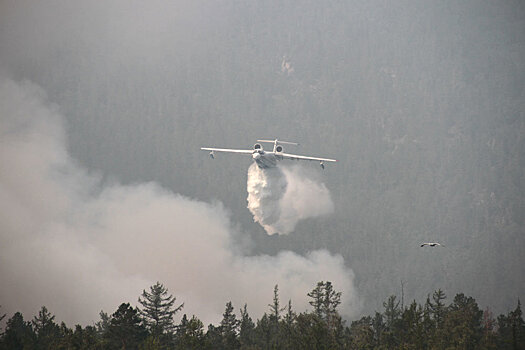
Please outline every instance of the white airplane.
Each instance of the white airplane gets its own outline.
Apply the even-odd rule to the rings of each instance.
[[[210,156],[213,160],[216,152],[226,152],[233,153],[250,154],[257,165],[261,168],[268,168],[275,167],[278,161],[285,159],[294,160],[298,160],[319,161],[321,166],[324,170],[324,162],[337,162],[333,159],[323,158],[304,156],[286,153],[284,153],[282,144],[297,145],[299,144],[297,143],[276,140],[256,140],[259,142],[273,143],[273,151],[265,151],[260,143],[255,144],[252,150],[230,149],[214,148],[202,147],[201,150],[210,151]]]

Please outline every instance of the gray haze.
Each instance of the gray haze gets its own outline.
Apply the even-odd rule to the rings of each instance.
[[[77,312],[113,311],[118,302],[133,301],[147,284],[161,279],[181,302],[201,286],[190,278],[182,250],[168,251],[189,244],[188,257],[200,268],[235,269],[243,265],[247,275],[223,273],[203,288],[215,289],[214,297],[195,312],[199,318],[213,318],[230,298],[259,312],[270,302],[273,285],[281,282],[269,272],[261,273],[261,282],[246,278],[269,259],[275,269],[301,265],[304,272],[299,294],[304,296],[315,285],[309,279],[341,279],[340,288],[348,296],[348,315],[375,311],[390,294],[399,294],[403,281],[405,300],[422,300],[439,287],[450,297],[461,291],[497,313],[506,312],[525,296],[525,86],[525,4],[520,0],[412,1],[267,1],[263,2],[215,1],[72,1],[0,0],[0,66],[3,73],[1,190],[2,226],[1,247],[2,310],[13,310],[29,304],[33,314],[44,304],[58,315],[60,305],[87,304],[66,319],[87,320]],[[212,162],[200,146],[251,147],[257,138],[276,138],[302,143],[296,153],[339,159],[315,179],[331,193],[332,215],[301,220],[288,235],[268,235],[247,209],[246,191],[248,158],[222,154]],[[183,233],[211,232],[216,245],[202,247]],[[20,110],[44,110],[34,122],[15,123]],[[210,248],[224,261],[232,258],[239,264],[202,262]],[[440,241],[444,249],[419,249],[421,241]],[[176,217],[193,218],[201,227],[192,228],[188,221],[179,222]],[[82,258],[82,265],[67,265],[68,256]],[[271,292],[244,301],[254,290]],[[241,238],[248,241],[237,249],[229,244]],[[51,300],[58,287],[64,300]],[[98,277],[94,283],[79,276]],[[144,271],[149,262],[156,269]]]

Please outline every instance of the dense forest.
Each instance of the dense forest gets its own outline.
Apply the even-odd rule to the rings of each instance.
[[[291,300],[283,306],[279,298],[279,288],[275,285],[273,301],[268,306],[268,311],[259,319],[255,320],[250,317],[246,303],[239,311],[238,317],[232,302],[227,302],[220,324],[206,327],[194,314],[190,319],[185,313],[177,325],[174,320],[175,313],[183,314],[184,304],[178,305],[174,296],[159,281],[138,297],[139,308],[123,302],[111,316],[101,310],[99,321],[90,326],[69,328],[64,322],[58,324],[53,314],[44,306],[31,321],[25,321],[22,314],[17,312],[8,320],[6,328],[0,335],[0,349],[12,350],[25,349],[150,349],[341,349],[412,349],[416,350],[433,349],[511,350],[525,349],[525,327],[519,299],[515,310],[495,318],[489,309],[481,310],[475,299],[460,293],[449,303],[443,290],[437,290],[421,304],[414,301],[406,305],[393,294],[384,302],[382,311],[352,322],[349,327],[339,314],[337,308],[340,303],[341,292],[336,291],[330,282],[320,281],[309,294],[311,310],[300,313],[294,312]]]

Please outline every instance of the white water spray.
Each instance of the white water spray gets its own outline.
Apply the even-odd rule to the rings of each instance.
[[[299,220],[327,215],[333,212],[333,203],[329,192],[325,185],[316,181],[301,167],[297,165],[291,166],[280,166],[272,168],[261,169],[256,164],[252,164],[248,171],[247,189],[248,193],[248,208],[254,216],[254,221],[260,223],[269,235],[278,234],[287,234],[293,231]]]

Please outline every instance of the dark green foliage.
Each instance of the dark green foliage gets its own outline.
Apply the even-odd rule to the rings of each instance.
[[[345,336],[344,324],[340,316],[337,311],[337,307],[340,303],[341,293],[335,291],[331,282],[326,282],[320,281],[316,286],[308,295],[311,299],[310,304],[313,308],[313,313],[302,313],[295,317],[294,328],[290,333],[292,348],[333,349],[340,348],[343,344],[347,343],[344,338]],[[291,303],[289,306],[291,312]],[[288,318],[293,317],[291,314]]]
[[[322,317],[322,313],[324,298],[323,287],[324,289],[324,282],[317,282],[317,286],[307,295],[313,300],[309,301],[310,305],[314,308],[314,312],[318,317]]]
[[[383,333],[386,329],[386,325],[385,325],[383,316],[380,312],[376,312],[374,317],[372,321],[373,335],[373,344],[377,346],[380,346]]]
[[[521,305],[519,299],[515,310],[510,312],[507,316],[500,315],[497,320],[500,337],[498,343],[499,349],[510,349],[514,350],[518,349],[525,350],[525,323],[522,316]]]
[[[188,321],[187,317],[185,313],[177,329],[175,339],[175,343],[177,348],[186,349],[200,349],[204,347],[205,342],[204,325],[199,319],[194,316]]]
[[[325,321],[315,313],[300,313],[296,319],[296,332],[293,333],[292,342],[294,348],[307,349],[329,349],[330,341],[329,330]]]
[[[3,334],[1,343],[2,349],[9,350],[16,350],[29,349],[33,348],[36,341],[36,336],[34,332],[30,322],[25,322],[21,313],[17,312],[7,322],[5,333]]]
[[[506,316],[502,315],[498,317],[498,327],[489,310],[482,312],[473,298],[460,293],[456,295],[453,302],[447,306],[442,302],[446,297],[440,289],[434,293],[433,304],[428,297],[424,305],[420,305],[414,301],[408,307],[400,308],[395,296],[391,296],[384,302],[385,310],[383,314],[376,313],[374,319],[368,316],[352,323],[349,330],[352,348],[359,349],[443,349],[485,349],[523,349],[523,343],[518,343],[523,335],[523,320],[520,316],[520,305]],[[513,333],[511,324],[516,325]],[[516,326],[521,323],[521,328]]]
[[[295,332],[296,332],[295,328],[295,324],[297,316],[295,312],[294,312],[292,308],[292,303],[290,299],[286,308],[286,313],[283,317],[280,327],[280,335],[282,342],[283,348],[288,349],[293,349],[293,337]]]
[[[240,314],[239,337],[240,346],[245,349],[251,347],[255,345],[255,325],[252,319],[249,315],[247,309],[247,305],[245,304],[243,309],[240,310]]]
[[[72,335],[72,339],[71,344],[74,349],[97,349],[101,348],[101,338],[97,332],[96,328],[92,326],[87,326],[83,329],[80,325],[77,325],[73,334]]]
[[[210,324],[208,327],[205,337],[205,349],[217,349],[222,347],[222,340],[220,328]]]
[[[312,311],[295,314],[290,300],[286,308],[281,308],[278,295],[278,287],[274,289],[273,303],[269,304],[270,314],[266,313],[255,323],[249,315],[246,304],[240,311],[240,320],[236,317],[232,303],[228,301],[219,326],[209,325],[206,331],[202,322],[194,315],[190,319],[184,314],[170,343],[164,341],[146,328],[138,310],[127,303],[121,304],[115,313],[109,316],[104,312],[100,313],[101,320],[93,326],[68,328],[65,323],[55,324],[55,317],[44,306],[31,322],[26,322],[20,313],[15,313],[7,322],[5,331],[0,337],[0,350],[16,350],[51,349],[55,350],[128,349],[152,350],[175,349],[238,349],[249,350],[272,349],[330,349],[391,350],[525,350],[525,325],[519,300],[515,309],[494,319],[489,309],[481,311],[475,299],[460,293],[455,296],[452,303],[446,305],[444,291],[438,290],[421,305],[414,301],[406,306],[401,306],[396,296],[390,296],[384,303],[383,313],[375,312],[374,316],[363,316],[346,327],[337,310],[342,293],[335,291],[330,282],[319,282],[309,295],[312,299]]]
[[[307,295],[312,299],[309,303],[314,309],[315,314],[326,322],[329,329],[336,327],[338,317],[337,308],[340,303],[341,292],[336,292],[333,288],[332,282],[324,282],[322,281],[317,283],[317,286]]]
[[[399,306],[400,302],[396,300],[396,296],[392,295],[387,300],[383,305],[385,309],[384,313],[385,323],[385,329],[382,335],[381,343],[385,345],[388,348],[393,348],[398,345],[400,341],[399,336],[400,335],[398,331],[400,326],[402,310]]]
[[[429,302],[428,303],[429,307],[430,307],[435,324],[436,327],[441,327],[444,318],[445,310],[445,305],[443,302],[446,298],[446,296],[443,291],[440,289],[436,291],[433,294],[432,298],[434,302],[433,303]]]
[[[271,322],[269,316],[265,313],[258,321],[255,329],[256,343],[260,348],[265,349],[269,349],[270,347],[271,340],[273,336],[271,332],[271,327],[272,329]]]
[[[280,308],[280,304],[278,292],[278,285],[275,285],[274,290],[273,304],[269,304],[270,310],[270,318],[274,323],[278,323],[280,319],[280,313],[285,310]]]
[[[100,311],[99,315],[100,317],[100,321],[96,322],[95,326],[97,331],[100,335],[103,335],[108,329],[110,321],[110,316],[109,318],[108,314],[103,311]]]
[[[449,306],[444,318],[442,329],[439,332],[445,341],[446,346],[460,349],[471,350],[478,348],[482,333],[481,324],[483,312],[479,309],[475,300],[471,297],[467,297],[463,294],[457,294],[454,299],[453,303]]]
[[[138,310],[135,308],[131,307],[129,303],[123,303],[111,317],[107,331],[105,336],[108,341],[109,348],[137,349],[140,343],[145,340],[147,336],[147,332],[145,327],[142,323],[142,319],[140,318]]]
[[[353,321],[351,324],[350,329],[351,338],[350,342],[353,348],[358,349],[374,349],[375,345],[379,345],[379,340],[382,333],[383,326],[382,325],[382,320],[379,324],[375,325],[381,328],[376,330],[373,324],[380,321],[377,318],[377,312],[376,317],[373,322],[370,316],[364,317],[357,321]]]
[[[174,315],[183,308],[184,304],[182,304],[176,307],[174,305],[176,298],[171,295],[168,295],[168,290],[159,281],[156,284],[150,287],[150,292],[143,291],[142,295],[138,300],[142,307],[140,310],[140,314],[143,318],[144,324],[152,336],[158,340],[163,347],[170,343],[175,327],[173,319]]]
[[[32,321],[33,329],[36,335],[37,339],[38,348],[42,349],[46,349],[50,348],[57,347],[58,343],[58,339],[60,335],[60,329],[58,325],[54,322],[55,316],[48,312],[47,308],[43,305],[39,313],[37,317],[36,315]]]
[[[423,323],[423,308],[414,301],[406,308],[405,308],[402,314],[399,328],[401,347],[408,349],[423,349],[427,347],[428,342]]]
[[[281,313],[287,308],[281,308],[280,305],[278,290],[278,285],[275,285],[274,292],[273,303],[268,305],[270,308],[269,319],[269,334],[271,335],[269,339],[269,348],[281,348],[282,339],[281,330]]]
[[[227,302],[225,311],[223,314],[223,318],[220,325],[221,343],[223,349],[237,349],[240,345],[238,337],[239,321],[234,313],[234,309],[231,302]]]

